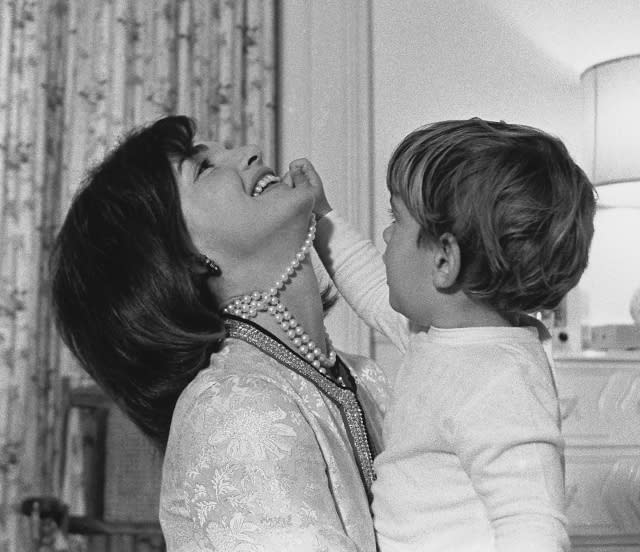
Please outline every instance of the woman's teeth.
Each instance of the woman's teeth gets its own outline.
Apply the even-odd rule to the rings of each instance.
[[[268,186],[274,183],[280,182],[280,178],[273,175],[266,175],[257,182],[253,191],[252,196],[257,196],[261,194]]]

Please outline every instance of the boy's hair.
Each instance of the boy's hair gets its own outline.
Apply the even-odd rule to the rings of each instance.
[[[475,119],[440,122],[417,129],[404,138],[390,158],[386,183],[391,194],[399,196],[422,229],[418,240],[433,240],[448,232],[456,237],[461,251],[461,268],[457,283],[470,298],[483,301],[501,312],[527,312],[554,308],[572,287],[577,284],[587,264],[595,210],[595,190],[585,174],[575,163],[560,140],[532,127]]]

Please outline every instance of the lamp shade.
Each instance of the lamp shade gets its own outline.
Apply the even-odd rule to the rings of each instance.
[[[587,169],[591,171],[590,177],[598,189],[601,206],[619,206],[640,207],[640,54],[612,60],[595,65],[586,70],[581,77],[586,109]]]

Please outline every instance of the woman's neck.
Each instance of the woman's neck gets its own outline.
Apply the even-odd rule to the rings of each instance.
[[[309,262],[304,262],[295,276],[278,295],[281,304],[285,306],[312,341],[326,354],[328,353],[326,345],[326,332],[324,326],[322,305],[316,277]],[[275,318],[267,312],[260,312],[254,321],[269,331],[289,345],[289,339],[286,332]]]
[[[323,353],[328,354],[326,343],[326,333],[324,325],[324,315],[317,280],[308,256],[297,269],[295,274],[279,292],[277,296],[279,301],[295,319],[309,337]],[[290,339],[278,320],[266,311],[259,311],[255,317],[251,318],[252,322],[260,326],[291,346]],[[237,289],[223,293],[218,292],[224,306],[237,297],[249,294],[254,291],[268,292],[272,284],[265,282],[264,286],[251,289]]]

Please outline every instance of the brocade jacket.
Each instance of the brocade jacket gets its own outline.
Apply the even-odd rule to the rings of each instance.
[[[223,349],[212,356],[210,366],[199,373],[180,396],[175,409],[165,456],[159,514],[168,552],[222,551],[227,552],[375,552],[376,546],[365,479],[358,463],[358,446],[347,426],[345,413],[318,384],[318,380],[293,370],[259,348],[240,339],[228,338]],[[340,353],[357,384],[357,395],[365,417],[369,441],[373,449],[380,451],[382,418],[388,398],[388,382],[382,371],[372,360]]]

